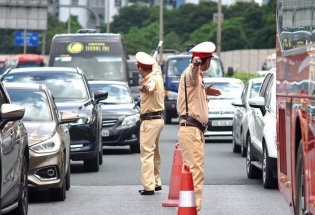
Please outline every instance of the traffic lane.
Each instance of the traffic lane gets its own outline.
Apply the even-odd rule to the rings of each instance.
[[[75,162],[71,161],[71,184],[79,186],[79,185],[96,186],[102,185],[106,186],[111,185],[139,185],[139,189],[141,189],[141,169],[140,154],[132,154],[127,146],[123,147],[104,147],[103,163],[100,167],[100,171],[96,173],[90,172],[85,172],[83,168],[83,162],[79,161]],[[245,165],[246,159],[240,156],[240,153],[232,153],[232,146],[231,142],[226,142],[222,141],[217,143],[211,142],[205,143],[205,185],[230,185],[247,185],[262,184],[261,179],[248,179],[246,173]],[[160,143],[161,165],[161,176],[162,184],[169,185],[171,176],[171,171],[173,163],[174,150],[177,143],[178,124],[171,125],[165,125],[161,135]]]
[[[164,185],[162,192],[157,192],[152,196],[142,196],[135,192],[136,186],[73,186],[67,193],[67,199],[63,202],[52,202],[40,200],[31,200],[29,206],[29,214],[38,214],[53,215],[57,214],[64,215],[84,215],[88,214],[105,215],[109,214],[122,215],[128,214],[131,215],[162,215],[172,215],[177,214],[177,207],[162,207],[163,201],[167,200],[169,187]],[[198,215],[216,215],[220,214],[239,215],[264,215],[269,214],[286,215],[290,214],[289,208],[280,194],[277,190],[265,190],[262,186],[234,185],[205,185],[203,195],[203,206]]]

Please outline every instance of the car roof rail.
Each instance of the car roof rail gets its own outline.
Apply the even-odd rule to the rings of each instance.
[[[79,33],[97,33],[97,30],[95,29],[80,29],[76,32]]]

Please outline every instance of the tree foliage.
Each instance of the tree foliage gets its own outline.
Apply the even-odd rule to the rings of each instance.
[[[221,48],[222,51],[241,49],[266,49],[275,47],[276,25],[275,15],[276,5],[275,0],[269,0],[268,5],[260,6],[254,2],[238,2],[229,6],[222,6],[222,11],[224,15],[224,21],[222,25]],[[212,41],[216,44],[217,36],[217,26],[213,22],[213,17],[217,10],[217,2],[203,2],[198,5],[194,4],[184,4],[176,9],[163,9],[163,49],[171,49],[184,50],[187,45],[191,43],[198,43],[204,41]],[[119,15],[114,16],[113,20],[110,24],[110,31],[113,33],[119,33],[122,35],[128,54],[134,54],[141,50],[149,53],[155,48],[159,41],[160,27],[160,8],[157,6],[152,7],[138,6],[137,5],[122,7],[119,11]],[[68,33],[68,22],[60,22],[56,16],[49,14],[48,19],[48,27],[46,31],[39,34],[43,35],[46,34],[45,47],[45,54],[49,54],[49,50],[52,38],[55,34]],[[18,47],[14,46],[14,30],[4,29],[0,31],[0,54],[11,54],[23,52],[23,47]],[[71,16],[71,32],[74,33],[82,27],[75,16]],[[32,48],[28,46],[28,53],[42,53],[42,43],[40,46]],[[106,32],[107,26],[104,22],[100,27],[100,32]]]

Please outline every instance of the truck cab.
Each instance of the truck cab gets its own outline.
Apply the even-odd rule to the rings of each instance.
[[[180,54],[170,56],[167,58],[162,66],[162,70],[163,74],[165,91],[165,107],[164,116],[165,124],[171,124],[172,118],[176,118],[178,117],[176,105],[177,102],[178,88],[179,83],[182,72],[185,70],[191,61],[192,53],[188,52],[185,52]],[[204,77],[224,77],[224,69],[223,64],[220,58],[216,55],[214,55],[211,60],[210,66],[208,70],[204,72]],[[228,69],[231,70],[231,68]]]

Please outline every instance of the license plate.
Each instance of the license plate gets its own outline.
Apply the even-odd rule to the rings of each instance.
[[[212,124],[210,125],[215,126],[232,126],[233,121],[231,120],[215,120],[217,121],[212,121]]]
[[[104,130],[103,128],[102,132],[102,136],[107,137],[109,136],[109,130]]]

